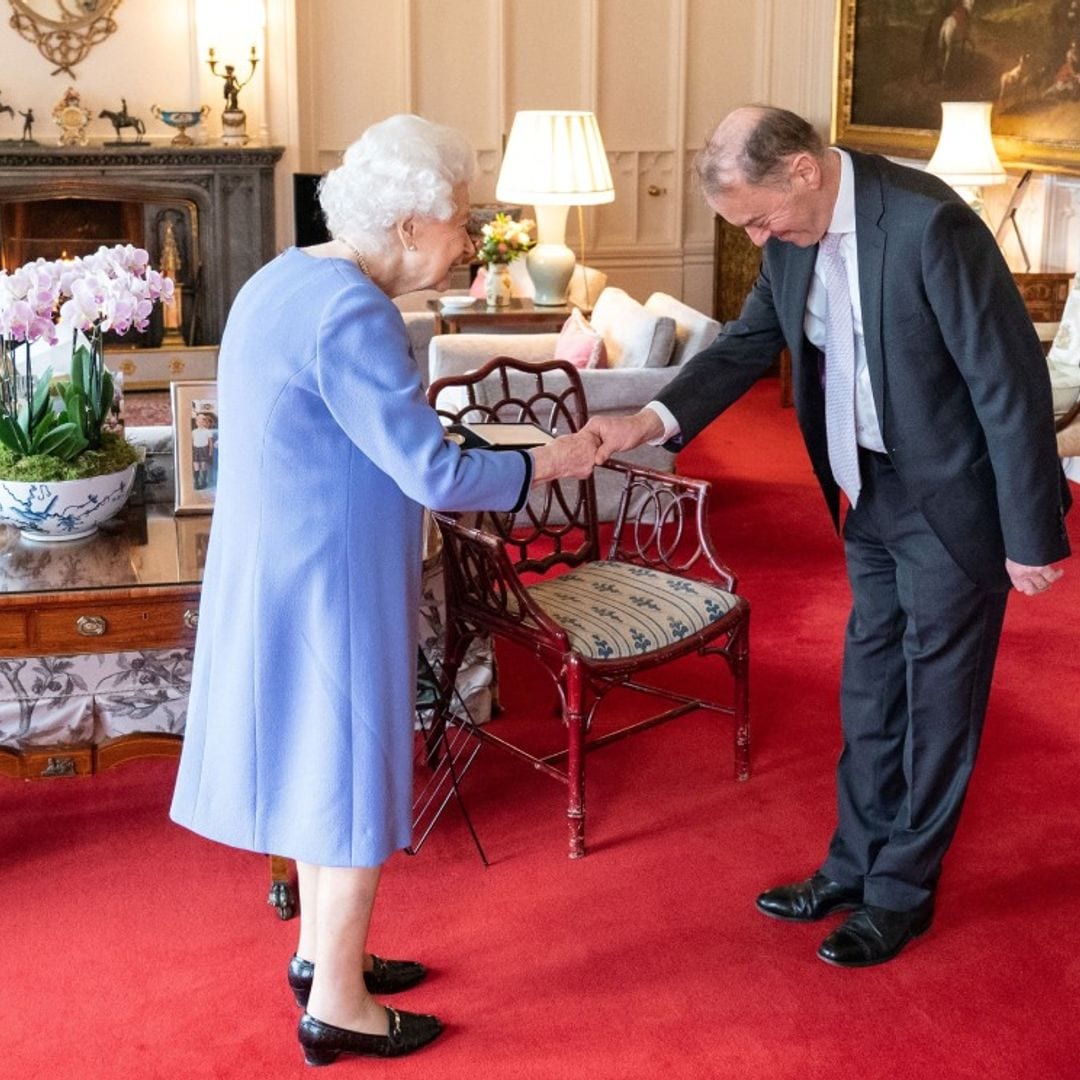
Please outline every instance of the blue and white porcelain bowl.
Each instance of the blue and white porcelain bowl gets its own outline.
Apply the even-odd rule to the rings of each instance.
[[[74,480],[35,482],[0,480],[0,521],[18,527],[24,538],[36,541],[52,541],[82,539],[96,532],[99,525],[117,514],[124,506],[131,492],[136,466],[132,464],[120,472]]]
[[[199,109],[177,110],[168,110],[160,109],[156,104],[151,106],[151,111],[154,116],[162,120],[165,124],[178,130],[178,134],[171,140],[171,145],[178,146],[190,146],[195,143],[186,133],[187,128],[197,125],[210,111],[208,106],[204,105]]]

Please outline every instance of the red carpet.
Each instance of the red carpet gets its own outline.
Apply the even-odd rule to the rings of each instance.
[[[826,967],[813,954],[829,926],[788,926],[759,917],[752,900],[763,887],[808,873],[821,857],[833,824],[832,770],[839,744],[834,704],[846,597],[840,551],[799,443],[792,411],[778,409],[776,386],[766,381],[682,455],[680,469],[715,479],[715,536],[752,603],[754,779],[732,782],[729,729],[696,715],[606,748],[589,760],[589,857],[573,865],[566,859],[562,788],[487,747],[465,783],[469,807],[493,865],[484,871],[453,808],[418,857],[396,856],[385,871],[372,945],[386,956],[415,955],[434,969],[428,983],[399,997],[402,1007],[437,1012],[449,1030],[433,1047],[402,1061],[343,1060],[326,1074],[434,1080],[613,1080],[965,1078],[1063,1080],[1080,1075],[1080,973],[1073,909],[1080,880],[1080,678],[1077,673],[1080,560],[1046,598],[1012,599],[980,763],[941,885],[937,920],[930,932],[890,965],[855,973]],[[310,1076],[294,1039],[297,1016],[283,977],[297,930],[265,907],[266,861],[204,842],[167,822],[173,763],[134,762],[92,779],[0,784],[0,885],[6,989],[0,1000],[0,1076],[14,1080],[171,1080]],[[544,716],[550,700],[534,668],[507,652],[501,661],[508,711]],[[1073,546],[1080,548],[1080,517],[1072,515]]]

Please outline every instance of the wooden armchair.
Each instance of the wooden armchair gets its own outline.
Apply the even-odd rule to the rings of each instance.
[[[534,654],[553,682],[566,735],[564,747],[538,756],[514,742],[512,716],[473,729],[477,739],[500,747],[568,785],[569,857],[585,854],[585,755],[589,750],[699,708],[733,716],[735,779],[749,778],[748,649],[749,605],[735,593],[736,578],[715,553],[706,524],[709,484],[611,460],[605,467],[622,478],[623,491],[606,554],[602,556],[593,480],[563,480],[535,488],[529,504],[516,518],[506,513],[435,514],[443,539],[447,594],[446,685],[452,686],[455,669],[472,637],[490,633],[520,643]],[[577,369],[563,362],[525,363],[499,356],[474,372],[439,380],[429,388],[429,401],[447,421],[531,421],[558,435],[579,429],[588,417]],[[729,702],[723,703],[642,682],[641,674],[690,654],[719,657],[729,670],[733,684]],[[598,735],[593,724],[602,699],[618,687],[665,699],[665,710]]]

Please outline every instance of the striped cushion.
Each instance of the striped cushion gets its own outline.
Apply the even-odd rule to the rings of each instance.
[[[595,561],[553,579],[529,587],[528,591],[537,604],[567,631],[573,649],[589,659],[608,660],[628,657],[658,650],[697,632],[721,618],[736,605],[736,598],[730,592],[668,573],[616,561]]]

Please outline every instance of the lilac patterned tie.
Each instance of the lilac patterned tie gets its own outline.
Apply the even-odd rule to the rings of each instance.
[[[852,507],[856,505],[861,486],[855,423],[855,350],[851,296],[843,257],[840,249],[841,233],[827,233],[820,243],[821,262],[827,297],[825,360],[825,403],[828,455],[833,476],[847,496]]]

